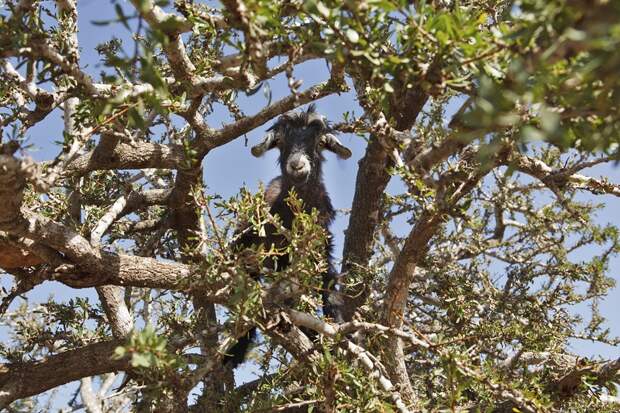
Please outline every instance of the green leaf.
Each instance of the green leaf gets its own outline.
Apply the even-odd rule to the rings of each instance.
[[[316,3],[317,12],[318,11],[323,17],[328,18],[329,18],[330,14],[330,9],[324,5],[321,1],[320,1]]]
[[[541,131],[536,128],[535,127],[526,125],[521,129],[521,133],[522,137],[524,140],[529,142],[534,141],[540,141],[544,140],[545,136]]]
[[[131,365],[134,367],[141,367],[146,368],[151,367],[151,356],[148,354],[138,353],[134,353],[132,356]]]
[[[118,346],[114,351],[114,358],[119,359],[120,359],[126,356],[127,352],[126,348],[122,346]]]
[[[551,133],[555,132],[559,126],[560,122],[560,118],[559,114],[552,111],[548,109],[544,108],[540,114],[540,120],[542,129],[546,132]]]
[[[345,34],[349,41],[353,43],[357,43],[359,40],[359,34],[354,30],[350,28],[346,30]]]
[[[131,31],[131,29],[128,23],[128,19],[125,15],[123,10],[120,4],[115,4],[115,10],[118,17],[118,19],[124,26],[127,30]]]

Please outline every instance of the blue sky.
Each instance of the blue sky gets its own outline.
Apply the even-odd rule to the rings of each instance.
[[[238,193],[240,187],[246,185],[253,190],[257,190],[259,182],[265,183],[280,173],[276,161],[277,153],[273,150],[258,160],[250,155],[249,147],[259,141],[269,123],[247,134],[248,146],[244,147],[244,138],[238,139],[209,153],[204,162],[205,180],[208,193],[217,194],[227,198]],[[108,26],[95,26],[90,23],[94,20],[115,19],[114,9],[109,1],[95,0],[80,0],[78,5],[79,17],[79,40],[81,48],[81,63],[96,79],[100,70],[95,46],[109,39],[113,35],[128,41],[129,32],[120,24]],[[324,177],[335,208],[349,208],[352,202],[358,161],[363,155],[366,143],[362,137],[343,133],[339,139],[352,150],[353,156],[347,161],[337,160],[333,154],[328,154],[324,170]],[[56,110],[50,117],[29,131],[29,141],[36,149],[29,153],[36,159],[41,160],[53,158],[59,149],[51,142],[62,139],[62,120],[60,111]],[[357,104],[353,93],[327,97],[317,102],[318,110],[330,120],[336,122],[342,120],[343,111],[353,111],[358,115],[363,113]],[[79,295],[96,300],[95,291],[73,290],[56,283],[45,283],[30,294],[31,302],[44,301],[51,295],[63,300]],[[324,61],[311,61],[297,67],[295,77],[304,80],[302,89],[313,85],[328,78],[327,68]],[[620,207],[620,199],[609,195],[594,197],[584,193],[581,198],[607,204],[597,217],[600,223],[618,222]],[[620,313],[620,289],[616,288],[601,304],[601,312],[610,318],[608,325],[616,335],[620,334],[620,320],[613,316]],[[617,349],[581,341],[574,341],[572,347],[574,351],[585,356],[599,355],[608,358],[618,357]],[[267,104],[267,100],[260,91],[252,97],[239,99],[240,107],[248,114],[254,114]],[[340,213],[332,228],[336,243],[336,256],[341,254],[343,234],[349,219]],[[595,176],[601,175],[616,183],[620,182],[620,170],[611,166],[599,166],[583,173]],[[285,76],[281,75],[270,83],[274,101],[289,94]],[[216,127],[231,120],[221,106],[207,118],[212,127]],[[618,281],[620,272],[620,258],[614,257],[608,273]],[[583,259],[598,252],[591,249],[580,252],[574,259]],[[401,188],[396,177],[388,188],[396,190]],[[2,284],[6,286],[9,279],[2,276]],[[132,43],[128,42],[126,48],[133,51]],[[128,4],[118,1],[126,8]],[[0,329],[0,337],[4,336]]]

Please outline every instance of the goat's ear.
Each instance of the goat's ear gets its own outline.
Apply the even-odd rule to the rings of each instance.
[[[348,159],[353,153],[339,141],[336,136],[330,133],[322,135],[321,142],[325,149],[335,153],[339,158],[344,159]]]
[[[265,152],[276,147],[278,144],[278,138],[274,131],[269,131],[260,143],[256,145],[251,148],[251,152],[253,156],[258,157],[262,156]]]

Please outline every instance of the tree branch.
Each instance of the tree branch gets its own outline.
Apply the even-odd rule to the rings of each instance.
[[[5,408],[13,401],[38,394],[50,389],[82,378],[110,372],[123,371],[130,368],[129,360],[125,358],[116,360],[112,358],[115,348],[123,344],[122,340],[111,340],[87,345],[83,347],[57,354],[38,361],[8,364],[0,365],[0,408]]]
[[[244,134],[262,125],[275,117],[302,105],[316,100],[334,93],[338,93],[342,91],[342,86],[333,81],[329,81],[314,86],[296,95],[290,95],[270,105],[263,109],[255,115],[246,117],[234,123],[226,125],[217,131],[212,131],[210,136],[201,137],[197,145],[199,152],[204,155],[210,150],[223,145]]]
[[[345,233],[342,270],[343,275],[350,271],[355,271],[357,266],[366,267],[372,253],[372,247],[380,218],[379,211],[385,189],[390,179],[388,168],[390,161],[389,153],[382,144],[381,139],[373,135],[367,147],[365,155],[360,161],[356,179],[355,191],[348,228]],[[390,106],[390,113],[397,117],[395,129],[400,131],[410,129],[427,100],[426,93],[419,91],[407,91],[400,99],[396,99],[393,103],[399,102],[402,106]],[[347,291],[342,308],[342,315],[345,320],[351,320],[356,309],[366,301],[368,291],[363,285],[359,285],[351,291]],[[358,96],[362,105],[366,106],[364,83],[357,79],[355,83]],[[365,107],[366,113],[375,113],[374,108]],[[394,130],[384,121],[383,128],[389,126],[389,131]]]
[[[78,157],[68,164],[64,173],[66,175],[82,175],[95,170],[134,169],[154,168],[161,169],[176,169],[183,165],[186,161],[186,157],[182,146],[172,144],[168,145],[145,142],[138,143],[120,143],[109,151],[103,151],[96,149]]]
[[[572,168],[567,168],[555,170],[540,160],[536,159],[520,154],[516,154],[507,161],[507,164],[514,165],[517,170],[539,179],[539,180],[547,185],[553,184],[560,187],[567,185],[571,188],[585,190],[595,194],[609,194],[620,198],[620,185],[609,182],[605,179],[597,179],[579,174],[573,173]]]

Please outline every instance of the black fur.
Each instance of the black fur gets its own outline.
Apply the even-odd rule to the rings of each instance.
[[[320,141],[323,135],[331,132],[327,123],[315,111],[314,105],[310,105],[307,111],[290,113],[281,116],[269,130],[278,137],[267,149],[278,147],[280,151],[279,162],[282,174],[270,182],[266,190],[266,199],[271,207],[269,212],[279,216],[285,228],[292,228],[294,214],[285,200],[292,188],[303,202],[304,211],[308,213],[314,208],[319,212],[319,223],[328,233],[326,252],[329,265],[327,271],[322,274],[322,298],[324,315],[339,321],[337,309],[329,302],[330,293],[336,286],[336,273],[332,264],[332,238],[329,227],[336,215],[322,179],[322,163],[325,159],[320,151],[331,148]],[[267,250],[272,245],[281,245],[285,240],[276,234],[275,228],[267,226],[265,229],[267,236],[260,238],[250,231],[244,233],[237,243],[236,249],[241,250],[253,245],[264,244]],[[243,362],[250,345],[256,338],[256,327],[252,327],[245,336],[240,337],[225,359],[225,363],[231,363],[233,368]],[[301,154],[306,156],[311,167],[305,179],[289,174],[287,164],[293,157]],[[283,256],[270,266],[282,270],[289,264],[287,256]],[[257,280],[260,274],[252,274]]]

